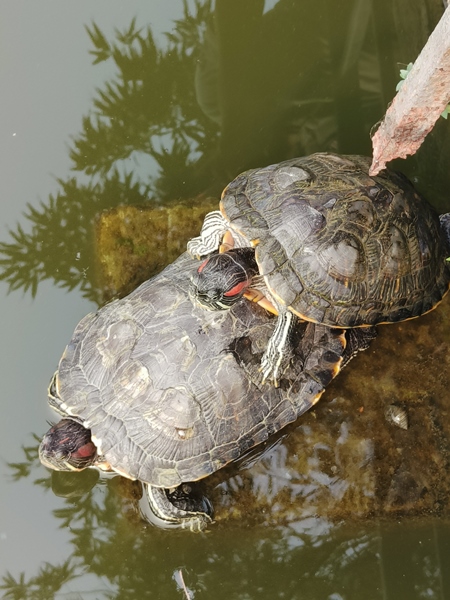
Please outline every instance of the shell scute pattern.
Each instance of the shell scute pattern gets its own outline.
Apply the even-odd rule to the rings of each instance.
[[[130,350],[134,347],[141,334],[141,330],[136,321],[132,319],[122,318],[118,314],[118,319],[110,324],[106,329],[103,335],[96,341],[92,338],[88,338],[89,342],[94,345],[105,368],[111,368],[123,355],[128,354]],[[85,352],[89,353],[93,350],[86,348]]]
[[[231,195],[229,204],[227,199],[227,209],[226,216],[233,224],[234,229],[239,232],[243,229],[250,232],[250,240],[257,239],[261,231],[265,231],[267,225],[265,220],[260,213],[253,208],[248,202],[247,197],[241,193],[236,195]]]
[[[347,218],[346,222],[342,223],[342,227],[351,234],[356,235],[361,240],[366,241],[374,228],[378,227],[378,218],[375,210],[370,200],[363,197],[363,193],[360,193],[358,199],[348,204],[348,207],[346,212]]]
[[[256,255],[261,275],[266,276],[271,275],[275,270],[280,270],[287,261],[287,258],[283,247],[277,238],[271,238],[262,246],[258,245],[256,248]]]
[[[358,282],[362,281],[366,278],[367,272],[364,258],[364,249],[363,244],[356,236],[349,235],[349,231],[339,230],[330,237],[330,239],[319,248],[318,253],[318,259],[323,267],[327,269],[329,275],[339,281],[343,281],[345,285],[349,281]]]
[[[273,283],[272,286],[273,290],[277,290],[279,285],[283,285],[284,292],[283,299],[279,298],[280,302],[284,303],[288,306],[293,302],[297,296],[299,289],[302,289],[302,285],[295,272],[291,269],[289,265],[285,263],[280,269],[273,270],[271,278]],[[262,260],[260,264],[266,264]]]
[[[410,280],[411,268],[411,253],[407,238],[401,229],[392,224],[387,226],[385,231],[381,237],[382,252],[381,255],[381,269],[390,280],[398,281],[399,287],[404,279]],[[401,295],[406,292],[399,290]]]
[[[285,256],[290,260],[299,250],[299,243],[302,244],[312,235],[317,235],[324,224],[324,216],[317,210],[305,201],[287,198],[284,204],[282,212],[278,211],[270,215],[271,219],[268,221],[272,234],[278,239],[285,240],[284,245]]]
[[[307,169],[294,166],[291,167],[287,166],[286,167],[282,167],[276,170],[273,179],[273,184],[275,188],[281,191],[293,184],[298,184],[302,183],[306,186],[311,184],[314,179],[313,173]]]
[[[141,361],[131,359],[121,365],[116,377],[111,391],[114,397],[121,397],[121,401],[119,405],[121,409],[127,411],[129,406],[140,400],[146,398],[152,382],[148,369]]]
[[[445,262],[445,249],[438,217],[430,206],[420,198],[406,178],[394,172],[386,172],[374,178],[368,175],[370,159],[358,156],[341,157],[327,154],[316,154],[244,173],[236,178],[222,194],[221,209],[233,228],[250,241],[257,240],[256,261],[271,295],[301,317],[333,326],[362,326],[414,317],[434,306],[449,289],[450,271]],[[229,202],[229,189],[233,191]]]
[[[207,313],[189,300],[187,275],[196,263],[185,254],[156,278],[145,283],[123,301],[109,304],[80,322],[61,360],[54,388],[61,410],[90,426],[93,441],[114,470],[128,477],[162,487],[172,487],[184,482],[205,477],[294,420],[317,401],[323,390],[323,385],[337,372],[343,345],[335,334],[325,327],[318,338],[315,324],[304,325],[305,331],[292,362],[277,388],[263,385],[259,367],[262,353],[273,331],[273,319],[260,307],[244,302],[223,313]],[[327,350],[337,358],[333,364],[320,357]],[[161,309],[168,303],[177,307],[169,313]]]

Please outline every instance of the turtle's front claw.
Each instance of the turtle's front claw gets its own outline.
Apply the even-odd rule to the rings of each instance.
[[[280,383],[281,374],[282,375],[287,367],[289,362],[283,354],[274,352],[270,352],[270,348],[268,347],[261,360],[261,365],[259,369],[263,376],[262,383],[271,383],[274,387],[278,387]]]
[[[195,259],[200,260],[203,255],[202,250],[202,241],[200,237],[196,237],[198,238],[194,238],[187,243],[187,251],[190,255],[191,257]],[[203,251],[205,251],[204,248]]]
[[[262,359],[259,371],[262,372],[263,377],[262,380],[262,384],[265,384],[267,382],[273,384],[275,388],[279,386],[279,365],[273,364],[265,352]]]

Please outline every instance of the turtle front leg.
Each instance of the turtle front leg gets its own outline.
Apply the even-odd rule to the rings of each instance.
[[[285,309],[279,311],[279,313],[273,334],[269,340],[266,350],[262,358],[260,369],[263,375],[263,383],[267,380],[272,382],[278,388],[280,377],[288,366],[293,354],[293,350],[292,346],[293,340],[293,333],[297,317],[290,311]]]
[[[187,243],[187,250],[190,255],[195,258],[199,258],[218,250],[220,246],[222,238],[229,228],[229,224],[219,210],[210,212],[206,215],[201,229],[200,236],[194,238]]]

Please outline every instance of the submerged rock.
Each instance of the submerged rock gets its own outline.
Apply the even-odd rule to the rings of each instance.
[[[449,468],[450,446],[449,398],[450,380],[449,330],[450,300],[447,296],[438,309],[423,317],[400,324],[379,327],[379,335],[368,350],[355,358],[326,390],[319,403],[267,447],[241,461],[240,466],[215,475],[224,478],[208,493],[215,507],[217,520],[242,519],[246,521],[279,524],[306,523],[311,517],[333,521],[378,518],[397,519],[402,516],[450,515],[450,479]],[[409,427],[405,429],[388,424],[385,417],[386,406],[395,403],[408,413]]]

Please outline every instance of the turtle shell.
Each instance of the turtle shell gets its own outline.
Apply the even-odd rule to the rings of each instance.
[[[256,249],[256,260],[270,292],[276,300],[302,318],[334,327],[351,327],[398,321],[418,316],[434,308],[448,290],[450,279],[446,245],[437,213],[414,189],[412,185],[403,175],[386,170],[374,178],[368,175],[371,159],[361,156],[342,156],[320,153],[245,172],[229,184],[222,195],[221,210],[231,227],[245,237]]]
[[[325,387],[339,370],[346,343],[344,331],[311,324],[300,324],[294,359],[284,374],[279,388],[262,384],[259,369],[261,356],[273,331],[274,319],[257,305],[239,302],[231,311],[209,312],[193,305],[188,295],[189,279],[186,275],[196,264],[186,253],[156,277],[146,282],[126,298],[111,303],[84,318],[79,324],[61,359],[52,391],[51,404],[62,414],[74,417],[90,430],[98,450],[114,470],[127,477],[167,488],[207,476],[294,420],[318,400]]]

